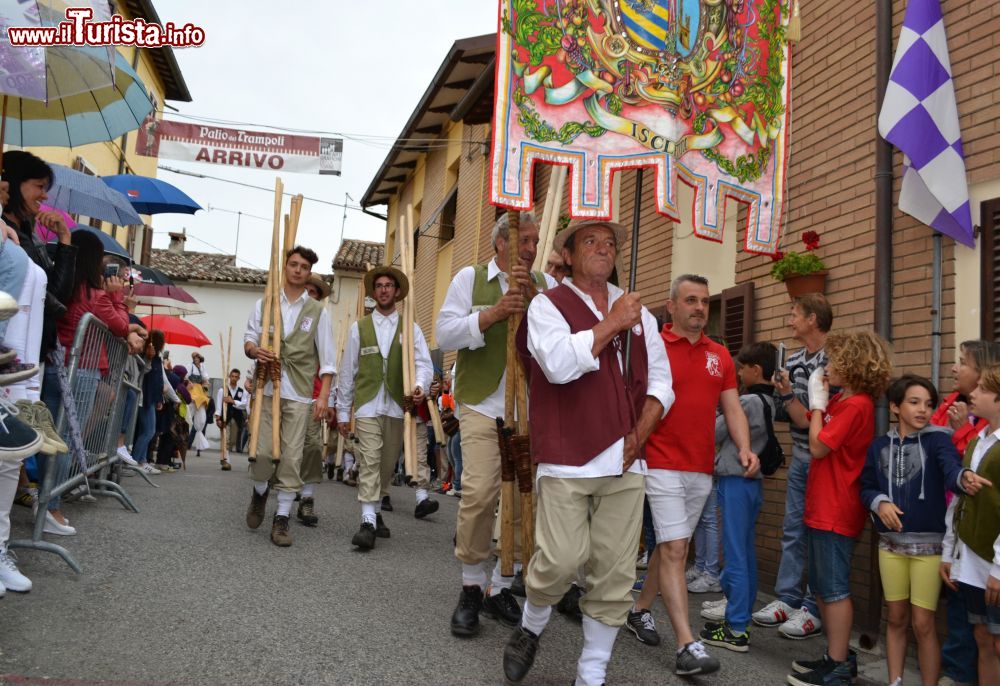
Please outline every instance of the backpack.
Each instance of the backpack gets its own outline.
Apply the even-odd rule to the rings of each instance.
[[[775,474],[778,469],[785,465],[786,459],[782,448],[774,432],[771,408],[763,394],[755,393],[762,402],[764,413],[767,441],[764,448],[758,456],[762,473],[767,476]]]

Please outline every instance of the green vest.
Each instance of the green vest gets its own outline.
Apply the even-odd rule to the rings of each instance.
[[[302,397],[312,398],[314,382],[319,366],[319,357],[315,342],[323,307],[320,302],[307,297],[292,332],[288,334],[284,331],[283,318],[279,318],[282,340],[280,361],[283,374],[287,375],[295,391]]]
[[[472,350],[466,348],[458,351],[457,356],[455,387],[456,401],[465,404],[480,404],[497,389],[506,367],[506,345],[508,329],[508,320],[503,320],[492,325],[484,333],[485,343],[483,347]],[[488,281],[488,265],[476,265],[474,269],[474,281],[472,295],[472,312],[478,312],[497,303],[502,296],[499,277]],[[543,291],[548,287],[543,272],[534,272],[534,280]]]
[[[988,561],[995,562],[993,545],[1000,532],[1000,442],[991,447],[983,457],[976,471],[978,475],[990,480],[994,485],[989,488],[984,487],[974,496],[962,495],[954,513],[954,523],[958,537],[980,557]],[[977,438],[967,446],[963,461],[966,468],[971,468],[972,456],[979,439]]]
[[[358,369],[355,380],[354,408],[359,408],[374,399],[383,385],[392,399],[401,406],[403,401],[402,348],[400,340],[403,317],[399,317],[390,345],[388,358],[382,357],[375,329],[372,314],[358,320],[359,348]]]

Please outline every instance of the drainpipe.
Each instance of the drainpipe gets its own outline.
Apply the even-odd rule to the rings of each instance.
[[[936,230],[933,234],[932,294],[931,371],[931,379],[935,386],[939,388],[942,332],[941,333],[942,267],[943,258],[942,235]]]
[[[876,0],[876,116],[873,126],[876,138],[875,209],[874,330],[887,341],[892,341],[892,233],[893,217],[892,186],[893,182],[892,151],[890,144],[879,135],[877,129],[877,115],[885,96],[892,64],[892,23],[893,15],[892,0]],[[867,650],[876,646],[879,637],[882,602],[881,582],[876,563],[878,552],[877,536],[872,535],[869,550],[871,563],[868,581],[869,597],[864,618],[860,623],[861,635],[859,639],[860,647]],[[887,403],[883,396],[876,404],[876,435],[881,435],[888,431],[889,419]]]

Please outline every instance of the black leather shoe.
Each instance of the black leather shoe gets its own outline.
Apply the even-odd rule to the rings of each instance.
[[[391,533],[389,528],[385,524],[381,515],[382,514],[376,514],[376,523],[374,528],[376,536],[380,538],[390,538]]]
[[[512,594],[518,597],[526,598],[526,590],[522,571],[518,571],[515,575],[510,588]]]
[[[502,589],[498,594],[488,595],[483,599],[482,614],[490,618],[497,620],[506,625],[512,627],[516,626],[521,622],[522,611],[516,600],[509,589]]]
[[[362,550],[370,550],[374,548],[376,536],[375,527],[367,522],[363,522],[360,527],[359,531],[352,537],[352,544]]]
[[[579,601],[584,591],[576,584],[572,584],[570,588],[556,606],[558,612],[578,622],[582,622],[582,613],[579,606]]]
[[[519,626],[514,631],[507,643],[504,650],[503,665],[506,678],[513,682],[520,682],[527,674],[533,664],[539,641],[538,637],[530,631]]]
[[[394,509],[391,502],[389,494],[382,498],[381,505],[381,510],[389,512],[392,512]]]
[[[429,498],[427,498],[416,505],[414,517],[418,519],[421,519],[435,512],[439,509],[439,503]]]
[[[463,586],[458,603],[451,618],[451,631],[454,636],[467,637],[475,636],[478,632],[480,627],[479,618],[479,613],[483,605],[483,592],[479,586]]]

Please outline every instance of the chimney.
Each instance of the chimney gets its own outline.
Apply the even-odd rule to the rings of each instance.
[[[186,228],[184,228],[181,233],[172,232],[168,233],[170,240],[168,251],[174,254],[184,254],[184,245],[186,241]]]

